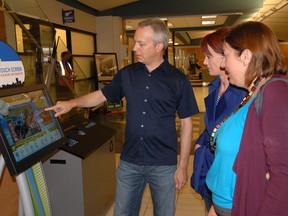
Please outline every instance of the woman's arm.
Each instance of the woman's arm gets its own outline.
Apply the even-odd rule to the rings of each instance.
[[[264,150],[266,155],[266,161],[270,177],[267,183],[266,191],[260,211],[259,215],[287,215],[288,186],[288,144],[288,93],[288,85],[282,81],[275,81],[267,86],[263,94],[263,99],[260,116],[260,124],[262,129]]]

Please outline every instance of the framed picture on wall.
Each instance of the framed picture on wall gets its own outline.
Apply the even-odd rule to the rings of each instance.
[[[96,67],[97,74],[98,78],[98,81],[111,81],[114,76],[117,72],[118,70],[118,66],[116,53],[95,53],[94,56]]]

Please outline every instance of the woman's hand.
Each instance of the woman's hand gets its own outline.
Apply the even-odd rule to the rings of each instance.
[[[202,146],[199,144],[195,144],[194,147],[194,152],[200,147]]]

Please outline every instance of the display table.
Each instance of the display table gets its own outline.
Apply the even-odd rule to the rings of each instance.
[[[114,151],[115,135],[115,130],[108,127],[86,119],[77,120],[68,123],[66,128],[63,129],[66,136],[72,139],[71,143],[65,146],[58,152],[43,163],[43,166],[47,184],[52,207],[53,216],[87,216],[104,215],[110,207],[114,200],[116,180],[115,155]]]

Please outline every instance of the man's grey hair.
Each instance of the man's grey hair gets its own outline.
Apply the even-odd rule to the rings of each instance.
[[[163,21],[158,18],[150,18],[140,22],[138,25],[139,28],[148,27],[146,26],[151,26],[151,27],[153,31],[153,36],[152,41],[153,39],[154,44],[163,43],[164,45],[164,51],[168,47],[169,39],[170,32],[167,26]]]

